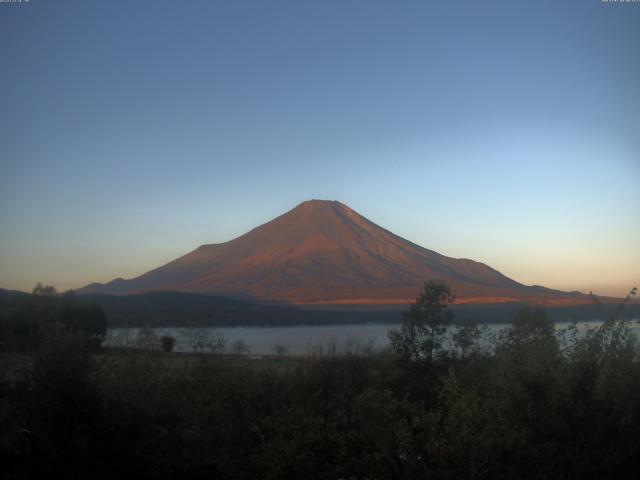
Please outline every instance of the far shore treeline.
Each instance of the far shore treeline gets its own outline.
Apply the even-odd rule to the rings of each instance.
[[[33,293],[0,296],[0,478],[301,479],[460,479],[503,479],[636,478],[640,467],[640,352],[628,315],[636,289],[618,306],[599,306],[604,322],[580,334],[575,324],[557,330],[543,306],[520,306],[508,326],[491,337],[492,349],[481,348],[478,324],[458,318],[452,304],[455,295],[445,283],[427,282],[415,303],[403,312],[396,328],[389,330],[390,347],[382,353],[359,347],[343,350],[318,350],[304,357],[277,356],[253,361],[238,347],[233,355],[224,355],[224,348],[194,355],[174,354],[170,337],[161,339],[161,348],[108,348],[101,345],[109,323],[101,308],[70,292],[59,294],[51,287],[38,285]],[[453,330],[452,343],[443,340]]]
[[[353,306],[294,306],[286,304],[256,302],[248,299],[170,291],[157,291],[134,295],[76,294],[69,290],[61,296],[75,298],[77,302],[99,306],[104,313],[109,327],[190,327],[279,326],[306,325],[322,325],[356,323],[399,323],[402,318],[401,312],[406,307],[401,305]],[[512,302],[500,304],[464,304],[451,306],[457,321],[473,321],[477,323],[509,323],[525,303]],[[546,306],[547,316],[554,322],[602,320],[611,312],[619,308],[620,304],[611,303],[603,306],[592,303],[583,305],[561,306]],[[0,307],[5,313],[20,304],[29,304],[31,294],[0,289]],[[625,314],[631,318],[640,318],[640,303],[632,303],[625,306]],[[544,297],[540,297],[540,304],[544,304]]]

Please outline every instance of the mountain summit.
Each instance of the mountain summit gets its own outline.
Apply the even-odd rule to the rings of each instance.
[[[410,242],[375,224],[340,202],[334,201],[311,200],[231,241],[219,244],[202,245],[195,250],[169,263],[130,280],[117,279],[106,284],[92,284],[82,289],[82,293],[130,294],[158,290],[163,290],[243,296],[263,300],[297,303],[389,304],[412,302],[426,279],[441,279],[449,284],[461,302],[491,302],[551,300],[555,303],[574,302],[584,298],[582,294],[568,293],[520,284],[486,265],[472,260],[450,258]]]

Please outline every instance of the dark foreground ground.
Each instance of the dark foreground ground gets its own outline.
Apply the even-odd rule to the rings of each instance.
[[[191,478],[265,479],[583,478],[637,478],[640,467],[640,365],[637,350],[620,322],[611,322],[583,340],[571,340],[570,332],[559,340],[545,324],[529,316],[496,341],[496,354],[477,354],[471,342],[431,360],[409,358],[389,352],[377,356],[364,352],[329,352],[300,359],[251,359],[226,356],[190,355],[126,349],[92,352],[83,336],[59,332],[28,353],[7,353],[0,355],[0,449],[5,478]]]

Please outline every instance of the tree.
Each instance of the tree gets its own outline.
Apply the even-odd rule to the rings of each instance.
[[[36,286],[33,288],[32,292],[34,295],[55,296],[57,295],[57,291],[55,287],[50,285],[42,285],[42,283],[38,282]]]
[[[239,338],[234,341],[231,347],[231,351],[236,355],[242,355],[249,354],[250,350],[246,343],[244,339]]]
[[[154,331],[149,325],[143,327],[138,330],[136,340],[136,344],[139,348],[147,350],[153,350],[157,349],[158,345],[158,338]]]
[[[211,336],[211,341],[208,343],[209,351],[211,354],[217,357],[223,355],[225,351],[227,342],[225,337],[223,333],[215,331]]]
[[[554,428],[558,420],[551,415],[558,400],[566,386],[563,381],[562,360],[559,343],[556,336],[554,324],[549,318],[544,308],[540,306],[533,307],[525,306],[517,312],[513,321],[498,337],[495,352],[494,376],[501,382],[501,392],[497,397],[508,403],[513,410],[515,416],[530,424],[535,431]]]
[[[506,347],[520,351],[529,347],[539,348],[544,347],[547,353],[557,355],[559,348],[558,343],[555,333],[555,328],[553,323],[548,317],[545,309],[541,306],[530,307],[530,305],[520,308],[510,326],[504,332],[504,338],[501,347]]]
[[[271,347],[275,356],[280,357],[284,356],[288,353],[288,349],[286,345],[279,343],[276,344]]]
[[[172,351],[175,345],[176,341],[175,337],[168,335],[165,335],[161,336],[160,341],[161,347],[163,351],[168,353]]]
[[[182,333],[185,343],[192,348],[193,353],[202,352],[207,348],[211,348],[211,337],[209,329],[202,327],[193,327],[185,329]]]
[[[94,349],[98,349],[106,337],[107,327],[107,320],[103,310],[98,305],[84,303],[81,299],[71,295],[58,295],[54,287],[38,285],[33,289],[34,295],[17,295],[11,298],[4,308],[0,308],[0,333],[2,337],[1,342],[12,349],[20,351],[32,350],[39,348],[44,340],[59,331],[71,332],[79,334],[85,339],[86,345]]]
[[[482,333],[480,329],[473,321],[466,320],[456,326],[456,330],[452,337],[454,345],[459,352],[461,357],[463,358],[467,357],[472,350],[475,343]]]
[[[433,280],[426,282],[415,303],[407,310],[403,312],[404,319],[400,329],[391,329],[388,334],[393,351],[401,355],[413,359],[420,359],[431,361],[442,352],[442,346],[445,334],[454,316],[449,306],[454,303],[455,297],[451,291],[450,287],[441,281]]]
[[[103,310],[99,306],[92,304],[72,303],[63,307],[60,316],[60,321],[64,329],[70,331],[74,331],[80,333],[88,339],[94,348],[99,348],[106,337],[107,329],[107,320]]]

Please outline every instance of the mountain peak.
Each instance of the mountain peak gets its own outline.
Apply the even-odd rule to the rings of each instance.
[[[312,199],[304,201],[298,205],[298,207],[303,206],[322,206],[341,205],[345,206],[344,204],[336,200],[315,199]]]
[[[354,211],[346,205],[336,200],[328,200],[312,199],[303,202],[294,207],[290,212],[300,211],[309,212],[314,212],[320,214],[329,212],[350,211]]]

